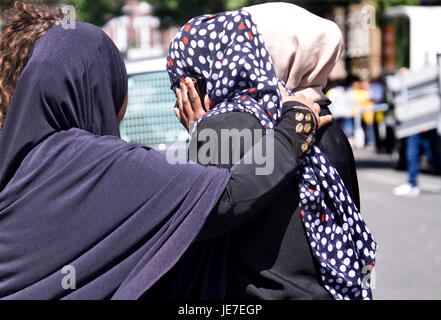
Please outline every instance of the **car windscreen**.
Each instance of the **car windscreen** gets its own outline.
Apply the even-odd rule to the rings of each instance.
[[[170,89],[170,83],[168,75],[166,71],[159,71],[140,74],[129,76],[129,81],[128,92],[129,96],[127,112],[120,128],[121,134],[121,138],[129,142],[134,142],[158,148],[163,152],[170,144],[185,143],[188,141],[188,134],[176,117],[174,113],[173,108],[176,102],[176,97]]]

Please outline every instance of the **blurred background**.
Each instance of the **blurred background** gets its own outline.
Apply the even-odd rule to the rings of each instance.
[[[320,16],[333,21],[340,27],[345,39],[345,52],[330,76],[325,92],[333,103],[330,107],[353,147],[357,163],[362,202],[361,210],[379,245],[373,291],[375,299],[441,299],[441,121],[441,34],[441,1],[407,0],[362,0],[358,1],[340,0],[298,0],[293,2]],[[152,146],[162,152],[175,148],[185,150],[189,137],[172,112],[176,97],[169,89],[169,81],[165,70],[168,45],[180,27],[192,17],[202,14],[219,12],[271,1],[241,0],[95,0],[48,1],[65,6],[69,19],[89,22],[100,26],[110,36],[124,56],[129,76],[129,109],[121,127],[122,139]],[[1,10],[10,7],[13,1],[0,0]]]

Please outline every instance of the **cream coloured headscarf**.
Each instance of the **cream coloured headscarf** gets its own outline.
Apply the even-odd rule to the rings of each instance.
[[[316,102],[327,100],[322,91],[327,82],[328,77],[343,52],[344,45],[342,33],[335,23],[317,16],[302,8],[291,3],[273,2],[243,8],[250,13],[264,39],[266,47],[270,54],[278,77],[282,80],[293,93],[301,93]]]

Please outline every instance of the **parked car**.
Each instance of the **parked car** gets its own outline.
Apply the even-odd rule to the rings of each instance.
[[[173,108],[176,102],[176,98],[174,94],[170,89],[170,83],[168,75],[166,71],[166,57],[158,58],[126,61],[126,68],[129,76],[128,83],[128,92],[129,96],[127,112],[120,128],[121,134],[121,138],[129,142],[134,142],[143,144],[154,148],[162,152],[166,152],[170,147],[186,148],[189,138],[188,133],[180,123],[174,113]]]

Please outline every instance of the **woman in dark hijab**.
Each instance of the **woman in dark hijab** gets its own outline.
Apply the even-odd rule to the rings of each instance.
[[[138,299],[168,271],[173,267],[200,233],[209,214],[220,222],[225,217],[232,219],[249,214],[248,206],[236,198],[239,190],[255,190],[256,183],[268,191],[284,185],[302,161],[296,150],[305,142],[305,135],[295,134],[294,108],[288,108],[275,137],[275,150],[282,164],[266,177],[254,179],[256,165],[236,165],[230,171],[193,164],[169,165],[164,156],[145,146],[125,142],[119,138],[118,119],[122,120],[127,99],[127,76],[122,58],[112,41],[99,29],[89,24],[77,23],[74,30],[65,30],[56,19],[49,23],[51,17],[37,5],[16,4],[15,9],[19,18],[5,21],[2,42],[17,25],[23,30],[21,15],[26,16],[25,25],[33,21],[46,23],[45,28],[39,29],[39,39],[35,46],[29,41],[25,43],[31,52],[23,65],[10,102],[6,107],[2,104],[3,125],[0,136],[0,297],[6,299]],[[10,61],[18,58],[2,48],[0,64],[4,70],[1,86],[5,86],[5,76],[13,72]],[[263,205],[272,199],[274,193],[263,192],[257,205]],[[305,106],[301,111],[304,116],[316,116]]]
[[[226,297],[240,299],[372,299],[371,290],[363,281],[369,268],[374,266],[376,245],[353,200],[337,170],[322,151],[316,147],[309,149],[306,144],[301,147],[307,152],[305,161],[297,175],[285,189],[282,196],[277,198],[261,213],[251,217],[247,223],[234,230],[234,224],[228,231],[232,232],[212,241],[222,239],[231,246],[225,256],[230,268],[229,278],[225,279]],[[213,128],[220,136],[223,130],[265,129],[272,130],[283,114],[281,100],[285,85],[277,76],[264,40],[253,20],[253,15],[246,9],[197,17],[190,20],[180,31],[170,46],[168,71],[172,82],[172,88],[176,88],[180,77],[193,75],[205,83],[207,96],[211,102],[210,110],[198,119],[198,132]],[[322,140],[326,149],[334,147],[350,160],[348,145],[340,143],[341,135],[333,129],[329,131],[332,124],[321,129],[321,134],[333,134],[333,139],[326,135]],[[309,77],[322,69],[321,76],[332,70],[331,62],[325,65],[310,52],[308,56],[314,62],[304,77]],[[338,52],[311,40],[313,51],[335,59]],[[271,6],[284,6],[280,11],[275,10],[274,20],[284,10],[290,10],[291,4],[264,4],[263,17]],[[305,18],[307,11],[298,13],[294,11],[283,18],[285,23]],[[229,148],[241,153],[246,152],[240,142],[232,141]],[[195,131],[191,142],[202,148],[205,142]],[[296,132],[311,132],[310,123],[296,125]],[[218,159],[224,151],[221,147],[213,159],[226,168],[235,162],[223,163]],[[302,78],[303,74],[294,72],[290,75],[294,78]],[[327,139],[332,139],[335,144],[329,147]],[[316,27],[312,25],[302,25],[302,29]],[[285,47],[285,42],[278,42],[279,47]],[[287,53],[296,61],[297,55]],[[345,166],[338,171],[346,173]],[[330,42],[334,39],[330,33]],[[323,42],[328,41],[325,35]]]

